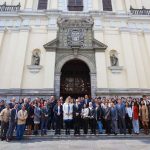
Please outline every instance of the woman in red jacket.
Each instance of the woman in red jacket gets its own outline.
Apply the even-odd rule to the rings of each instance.
[[[133,109],[133,119],[132,124],[133,122],[133,127],[134,133],[138,135],[139,133],[139,106],[136,100],[133,104],[132,111]]]

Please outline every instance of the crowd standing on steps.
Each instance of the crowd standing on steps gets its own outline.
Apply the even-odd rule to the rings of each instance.
[[[82,129],[84,134],[94,134],[92,135],[101,134],[115,134],[113,135],[122,134],[140,134],[141,128],[144,130],[144,134],[148,135],[150,127],[150,98],[144,95],[140,98],[128,97],[117,97],[119,96],[111,97],[101,97],[91,98],[87,95],[84,97],[79,97],[75,99],[69,96],[65,100],[61,96],[57,101],[53,95],[49,99],[45,99],[38,97],[33,100],[30,98],[22,98],[17,101],[15,97],[11,99],[9,103],[7,103],[3,100],[0,101],[0,113],[1,135],[1,141],[5,140],[8,142],[14,139],[21,140],[23,139],[24,134],[30,135],[32,134],[36,135],[41,134],[41,136],[47,135],[47,130],[55,130],[55,135],[60,135],[62,129],[65,129],[65,134],[70,136],[70,130],[74,128],[74,135],[80,135]],[[17,135],[14,138],[14,133]]]

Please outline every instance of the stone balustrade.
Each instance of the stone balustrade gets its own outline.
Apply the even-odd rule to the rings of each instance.
[[[146,9],[143,5],[142,9],[134,9],[131,5],[130,10],[130,12],[134,15],[150,15],[150,9]]]
[[[2,5],[0,5],[0,12],[6,12],[19,11],[21,6],[20,3],[17,5],[12,6],[14,5],[7,5],[6,2]]]

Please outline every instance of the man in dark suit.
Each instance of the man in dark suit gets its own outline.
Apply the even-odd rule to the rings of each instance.
[[[119,100],[118,98],[118,104],[116,106],[118,117],[118,123],[120,131],[120,134],[126,134],[126,130],[125,117],[126,113],[125,106],[120,98]]]
[[[116,136],[118,132],[118,121],[117,123],[118,119],[118,116],[116,107],[113,101],[111,104],[111,119],[112,131]]]
[[[14,106],[15,107],[11,109],[10,114],[9,121],[9,125],[8,130],[6,136],[6,140],[8,143],[11,139],[12,140],[14,130],[16,126],[17,122],[17,113],[18,109],[17,111],[18,105],[19,104],[15,104]]]
[[[97,103],[96,106],[96,110],[95,108],[96,112],[96,122],[97,120],[99,134],[102,134],[103,132],[103,126],[102,122],[103,118],[103,113],[104,113],[100,103]]]
[[[80,103],[78,99],[76,99],[76,102],[73,107],[73,114],[74,128],[74,135],[79,134],[80,136],[80,127],[81,123],[80,125],[81,119],[81,107]]]
[[[96,136],[96,124],[97,126],[96,117],[96,110],[93,106],[92,102],[89,102],[89,125],[91,129],[91,134],[95,134]]]
[[[54,115],[56,126],[55,131],[55,135],[59,134],[60,136],[61,132],[61,125],[63,114],[63,109],[61,103],[61,102],[62,101],[58,100],[56,105],[54,107],[53,112],[54,110]]]

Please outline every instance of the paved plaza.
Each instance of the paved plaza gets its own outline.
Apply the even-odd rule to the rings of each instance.
[[[134,139],[128,138],[124,138],[120,139],[116,138],[106,138],[108,137],[100,139],[101,138],[87,139],[75,139],[77,138],[71,139],[48,139],[34,139],[19,141],[21,142],[15,141],[10,143],[4,142],[0,142],[0,150],[85,150],[118,150],[116,149],[125,150],[150,150],[150,138],[146,138],[142,139],[142,138],[137,139],[133,138]]]

